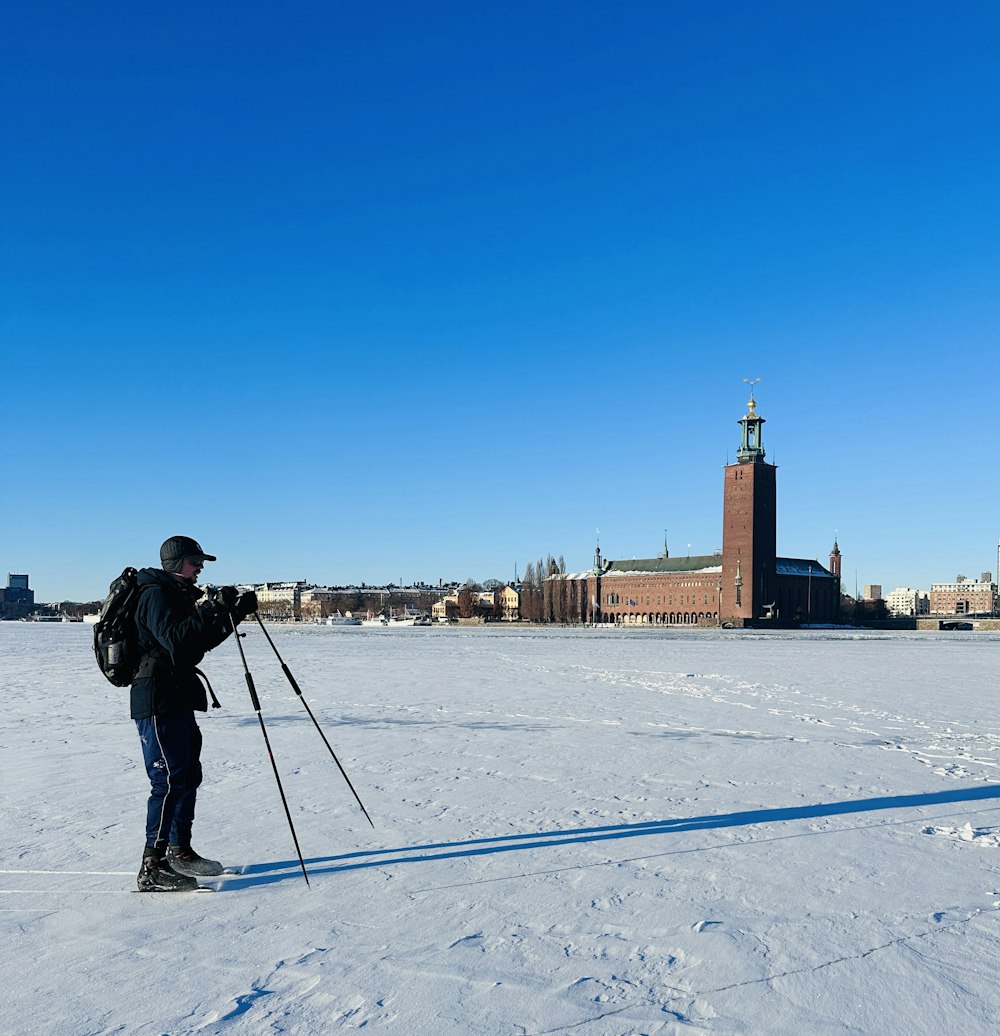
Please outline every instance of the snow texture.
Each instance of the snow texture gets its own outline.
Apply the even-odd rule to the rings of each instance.
[[[205,775],[194,847],[244,872],[211,882],[215,895],[132,893],[141,853],[146,779],[125,693],[107,684],[94,666],[88,625],[0,623],[4,705],[0,726],[0,890],[5,972],[0,1033],[16,1036],[379,1033],[473,1036],[477,1034],[736,1034],[780,1036],[993,1034],[1000,1018],[1000,808],[995,635],[567,630],[273,628],[274,640],[377,825],[372,831],[258,628],[243,640],[312,886],[303,879],[235,644],[222,644],[204,666],[225,708],[203,717]]]

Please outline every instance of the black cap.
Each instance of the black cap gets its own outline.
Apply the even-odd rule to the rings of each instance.
[[[189,537],[183,536],[173,536],[164,541],[160,549],[161,564],[164,570],[170,572],[179,571],[181,563],[185,558],[206,561],[217,561],[216,557],[206,553],[197,541]]]

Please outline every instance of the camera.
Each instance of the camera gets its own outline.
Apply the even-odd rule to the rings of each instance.
[[[210,584],[202,588],[205,594],[207,601],[217,603],[229,610],[233,610],[236,606],[239,596],[239,592],[235,586],[217,586]]]

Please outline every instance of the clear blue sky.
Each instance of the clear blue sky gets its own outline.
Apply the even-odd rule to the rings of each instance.
[[[505,578],[548,551],[588,567],[598,526],[607,557],[653,556],[668,533],[672,554],[721,547],[722,465],[734,458],[748,377],[756,377],[768,456],[779,469],[779,553],[825,559],[838,532],[847,583],[919,586],[994,569],[1000,525],[995,469],[1000,303],[1000,8],[994,3],[422,3],[42,3],[9,6],[0,52],[2,247],[0,318],[0,571],[28,571],[39,600],[99,598],[124,564],[154,564],[163,537],[188,533],[221,558],[207,573],[214,582],[304,578],[322,583]]]

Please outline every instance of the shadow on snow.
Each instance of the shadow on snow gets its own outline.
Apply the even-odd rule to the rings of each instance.
[[[1000,785],[988,784],[979,787],[931,793],[878,797],[773,809],[759,809],[708,816],[681,818],[606,826],[516,834],[377,850],[368,850],[333,856],[312,858],[306,861],[310,876],[396,865],[515,852],[555,846],[672,834],[682,832],[731,828],[894,809],[907,809],[949,803],[973,802],[1000,798]],[[226,883],[227,890],[302,878],[297,860],[250,865],[241,877]]]

